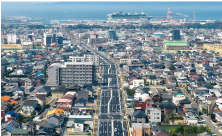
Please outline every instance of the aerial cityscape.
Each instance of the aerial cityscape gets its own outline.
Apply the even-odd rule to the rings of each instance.
[[[222,136],[222,7],[222,2],[1,2],[1,136],[68,136],[72,135],[85,136]]]

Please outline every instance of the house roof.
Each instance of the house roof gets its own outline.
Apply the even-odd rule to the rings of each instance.
[[[198,108],[198,104],[184,104],[184,107],[187,108]]]
[[[87,100],[83,98],[80,98],[76,100],[75,103],[86,103],[87,101]]]
[[[11,97],[7,96],[2,96],[1,99],[1,101],[9,101]]]
[[[168,136],[170,135],[166,132],[159,131],[155,133],[155,136]]]
[[[74,123],[84,124],[85,120],[77,119],[76,120],[75,118]]]
[[[55,109],[53,110],[48,112],[47,115],[48,116],[52,114],[59,114],[60,115],[64,113],[64,110],[60,109]]]
[[[43,124],[39,127],[44,128],[54,128],[56,126],[54,124],[46,123],[44,124]]]
[[[10,105],[17,104],[18,104],[18,101],[11,101]]]
[[[28,134],[28,129],[16,128],[14,128],[11,132],[11,134]]]
[[[135,111],[132,115],[133,117],[138,118],[145,118],[146,116],[145,112],[143,111]]]
[[[191,104],[191,101],[187,99],[184,99],[180,101],[180,104]]]
[[[63,103],[68,102],[72,102],[74,100],[65,98],[61,98],[56,102],[65,102]]]
[[[162,103],[158,106],[165,108],[176,108],[176,105],[174,103],[170,102],[166,102]]]
[[[36,92],[50,92],[48,91],[52,88],[49,86],[42,86],[38,88]]]
[[[44,134],[51,135],[53,133],[49,130],[50,129],[44,128],[39,130],[35,133],[38,134]]]
[[[10,125],[8,125],[4,128],[10,132],[15,128]]]
[[[28,100],[24,102],[23,106],[32,106],[37,102],[38,104],[38,101],[36,100]]]
[[[38,95],[35,97],[42,101],[45,101],[46,99],[45,95]]]

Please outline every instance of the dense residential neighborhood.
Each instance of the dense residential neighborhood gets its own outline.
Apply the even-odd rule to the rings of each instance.
[[[206,136],[221,135],[222,129],[222,40],[222,29],[193,28],[145,29],[141,28],[135,29],[118,28],[108,29],[101,28],[85,29],[74,29],[68,26],[74,22],[51,22],[52,25],[41,28],[29,28],[24,24],[17,28],[11,28],[9,24],[4,24],[4,29],[1,30],[1,136],[36,135],[46,135],[50,136],[61,135],[102,135],[157,136]],[[106,25],[115,25],[112,21]],[[93,24],[97,22],[85,22]]]

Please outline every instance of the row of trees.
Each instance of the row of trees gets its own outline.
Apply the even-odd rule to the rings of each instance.
[[[180,126],[175,129],[177,130],[175,130],[177,134],[173,134],[173,136],[177,136],[178,134],[179,133],[185,136],[189,136],[189,135],[202,133],[206,131],[209,133],[212,133],[210,129],[207,127],[201,126],[203,125],[199,126],[184,126],[180,125]]]

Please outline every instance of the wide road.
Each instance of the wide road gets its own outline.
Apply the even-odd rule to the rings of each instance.
[[[124,121],[124,110],[122,98],[122,93],[119,88],[119,82],[120,80],[118,76],[117,67],[115,63],[107,58],[106,56],[99,54],[99,52],[85,45],[82,46],[84,46],[90,51],[94,54],[96,54],[100,56],[100,62],[102,62],[102,78],[100,88],[101,86],[100,97],[99,114],[98,119],[99,117],[99,124],[98,133],[95,135],[102,136],[127,136],[128,134],[127,130],[126,121]]]

